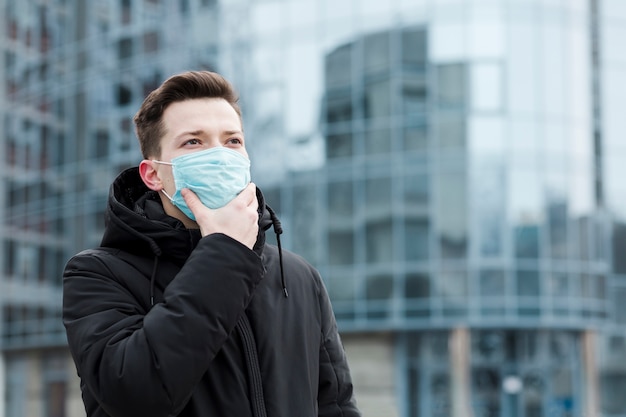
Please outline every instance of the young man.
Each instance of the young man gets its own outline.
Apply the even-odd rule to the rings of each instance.
[[[230,84],[219,75],[211,72],[188,72],[171,77],[146,98],[134,120],[144,159],[138,166],[122,172],[111,186],[101,247],[79,253],[69,261],[64,272],[63,318],[71,351],[80,377],[84,404],[89,417],[227,416],[231,417],[360,416],[353,397],[350,374],[327,294],[318,272],[298,256],[265,243],[265,231],[271,227],[280,235],[281,225],[251,180],[238,100]]]

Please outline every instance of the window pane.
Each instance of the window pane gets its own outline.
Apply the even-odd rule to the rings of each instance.
[[[455,109],[459,109],[464,107],[466,102],[466,68],[465,64],[459,63],[453,63],[451,64],[441,64],[436,67],[437,87],[436,102],[440,108]]]
[[[349,133],[341,133],[337,134],[332,134],[328,135],[326,147],[327,157],[330,159],[334,158],[347,157],[352,156],[353,152],[352,135]]]
[[[434,195],[437,197],[436,208],[439,218],[438,224],[439,228],[438,233],[441,254],[442,258],[465,258],[467,249],[467,220],[466,222],[467,210],[466,185],[464,176],[456,173],[440,173],[436,181],[437,190]]]
[[[366,227],[366,260],[368,263],[391,262],[394,256],[392,237],[392,226],[391,219],[387,219],[368,223]]]
[[[438,147],[446,149],[453,148],[453,149],[458,148],[463,149],[466,145],[466,119],[464,113],[452,112],[438,112],[434,121],[435,125],[435,143]]]
[[[538,271],[534,270],[518,270],[516,274],[517,283],[518,295],[523,296],[530,296],[535,297],[539,296],[540,292],[539,279],[539,275]]]
[[[364,69],[366,74],[388,71],[388,68],[391,61],[389,55],[390,48],[389,39],[389,32],[382,32],[368,35],[364,39]]]
[[[333,232],[329,232],[328,253],[329,263],[332,265],[350,265],[354,263],[353,231],[335,231]]]
[[[365,131],[365,152],[370,155],[375,154],[388,154],[391,150],[392,142],[392,138],[391,133],[389,128],[377,128]]]
[[[497,63],[488,62],[486,63],[477,63],[472,66],[471,93],[472,105],[473,109],[481,111],[497,111],[501,109],[503,96],[502,87],[502,81],[501,66]]]
[[[391,106],[390,85],[389,80],[383,80],[369,83],[365,86],[364,105],[364,116],[369,119],[389,117],[391,112]]]
[[[430,279],[428,273],[411,273],[406,275],[405,282],[405,298],[419,298],[426,299],[429,297],[431,292],[430,287]]]
[[[421,260],[426,261],[429,257],[429,243],[430,227],[428,219],[418,219],[406,218],[404,226],[405,228],[405,256],[408,261],[417,261]]]
[[[391,275],[384,274],[386,275],[373,275],[367,277],[366,288],[366,300],[386,300],[391,298],[393,294],[393,280]]]

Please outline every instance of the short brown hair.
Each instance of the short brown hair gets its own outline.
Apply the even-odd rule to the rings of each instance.
[[[161,139],[165,132],[162,120],[163,113],[170,104],[191,99],[204,98],[223,98],[230,104],[241,118],[241,112],[238,102],[238,96],[232,85],[222,75],[208,71],[189,71],[172,76],[166,80],[146,97],[139,110],[134,117],[135,129],[143,157],[147,159],[151,157],[160,156],[161,150]]]

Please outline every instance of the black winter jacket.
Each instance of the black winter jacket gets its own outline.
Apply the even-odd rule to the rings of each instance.
[[[284,295],[281,285],[281,265],[278,248],[265,243],[264,233],[276,220],[264,203],[259,191],[260,231],[254,251],[221,233],[201,238],[198,230],[186,229],[181,222],[165,214],[158,195],[144,186],[135,167],[122,173],[112,185],[106,214],[106,225],[101,247],[79,253],[68,262],[64,271],[63,316],[70,348],[80,378],[83,399],[88,417],[191,416],[244,417],[249,416],[288,417],[328,416],[359,416],[352,393],[352,382],[330,303],[322,281],[317,271],[301,258],[287,251],[282,251],[282,266],[288,297]]]

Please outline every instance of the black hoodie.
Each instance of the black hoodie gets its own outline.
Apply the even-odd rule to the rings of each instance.
[[[144,186],[135,167],[122,173],[112,185],[106,214],[106,225],[101,247],[79,253],[68,262],[64,274],[63,318],[71,351],[80,377],[84,404],[89,417],[227,416],[246,417],[360,416],[353,398],[350,374],[326,291],[318,272],[300,257],[265,243],[264,232],[273,224],[280,233],[280,225],[259,191],[260,233],[253,251],[222,233],[201,237],[199,231],[185,228],[180,221],[165,214],[158,195]]]

